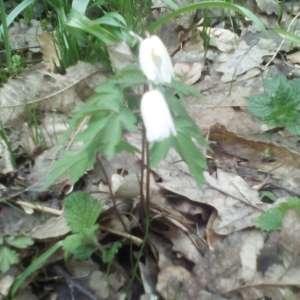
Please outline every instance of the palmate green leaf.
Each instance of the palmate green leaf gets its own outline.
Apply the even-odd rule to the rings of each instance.
[[[100,152],[104,153],[107,159],[110,160],[115,155],[116,151],[116,145],[120,142],[122,135],[122,126],[121,122],[120,117],[119,115],[114,115],[109,118],[109,120],[106,126],[103,131],[101,138],[101,143],[102,141],[100,148],[98,148]]]
[[[99,201],[98,201],[90,195],[83,192],[79,191],[73,193],[67,197],[64,201],[64,211],[63,213],[67,223],[71,230],[76,233],[85,233],[89,229],[93,227],[101,212],[101,206]]]
[[[172,138],[170,137],[160,142],[156,142],[151,149],[150,154],[150,166],[152,167],[156,167],[159,163],[162,160],[166,157],[168,153],[171,146],[172,140],[171,142]]]
[[[191,174],[194,178],[196,182],[199,187],[202,187],[204,179],[203,173],[203,169],[206,169],[207,167],[206,161],[202,153],[196,146],[192,141],[189,135],[185,135],[187,134],[181,132],[177,132],[177,136],[174,140],[174,145],[178,153],[186,163],[188,166]]]
[[[191,4],[183,7],[177,10],[171,12],[165,15],[161,18],[151,24],[147,29],[148,33],[152,33],[158,28],[168,21],[179,15],[181,15],[184,13],[189,12],[194,10],[210,8],[211,10],[216,8],[232,10],[246,17],[255,23],[259,27],[266,37],[269,37],[266,29],[262,22],[249,10],[240,6],[231,3],[220,1],[206,1],[204,2]]]
[[[6,238],[5,237],[5,242],[14,247],[23,249],[26,248],[34,243],[34,242],[30,237],[24,236],[14,237],[16,236],[10,236]]]
[[[94,152],[89,149],[82,151],[68,151],[61,157],[59,161],[55,162],[52,169],[48,175],[46,180],[44,184],[41,189],[43,190],[47,188],[57,181],[60,177],[68,171],[70,171],[71,183],[74,184],[76,183],[88,168],[92,167],[96,159],[95,154],[95,150]]]
[[[1,272],[5,272],[9,270],[11,265],[19,262],[19,254],[15,251],[5,246],[1,246],[0,249],[0,270]]]
[[[172,82],[168,84],[165,84],[165,86],[168,86],[172,88],[179,94],[188,95],[197,97],[202,98],[203,96],[204,95],[191,86],[189,86],[180,81],[174,80],[172,80]]]
[[[96,37],[100,40],[106,45],[110,45],[120,41],[119,37],[95,23],[93,21],[86,17],[82,14],[74,10],[71,10],[67,22],[64,24],[67,26],[80,29],[85,31],[91,34]]]
[[[107,82],[110,83],[120,86],[121,89],[125,89],[131,87],[135,85],[147,84],[148,82],[147,78],[145,76],[139,67],[135,66],[127,66],[121,70],[115,75],[109,78]]]

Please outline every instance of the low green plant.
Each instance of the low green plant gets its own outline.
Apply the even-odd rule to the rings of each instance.
[[[257,228],[268,231],[273,231],[278,230],[282,228],[282,224],[283,218],[285,214],[289,209],[295,209],[300,216],[300,199],[296,197],[290,197],[287,202],[285,202],[281,203],[278,207],[270,209],[265,212],[259,217],[253,220],[256,225]]]
[[[7,237],[0,237],[0,270],[1,272],[5,272],[9,270],[11,265],[19,263],[19,254],[12,248],[20,249],[24,249],[33,244],[34,243],[32,239],[30,237],[24,236],[14,237],[16,236],[9,236]]]
[[[30,276],[33,272],[42,267],[50,256],[62,247],[64,249],[66,258],[71,255],[78,260],[87,260],[95,251],[99,251],[102,257],[103,262],[108,264],[108,269],[121,245],[119,242],[115,242],[110,249],[103,250],[101,246],[98,242],[95,233],[99,229],[99,225],[96,222],[101,212],[101,207],[100,202],[88,194],[80,191],[73,193],[64,199],[64,209],[63,214],[66,221],[72,232],[72,234],[68,236],[63,240],[58,242],[31,263],[14,284],[11,293],[13,297],[24,280]],[[18,242],[14,241],[11,237],[6,242],[15,247],[21,244],[19,240],[21,238],[16,238]],[[13,264],[17,262],[14,254],[5,249],[4,254],[8,253],[6,257],[11,258]],[[1,247],[0,250],[0,261],[2,264],[1,257]],[[29,240],[26,244],[30,245]],[[6,261],[2,262],[5,266]]]
[[[97,249],[97,241],[95,235],[95,231],[99,228],[99,224],[95,224],[101,212],[101,207],[100,202],[95,199],[87,193],[79,192],[75,192],[68,196],[64,201],[64,215],[65,219],[73,234],[65,238],[63,245],[63,249],[68,253],[73,254],[74,258],[78,260],[84,260],[90,257],[93,252]]]
[[[281,75],[277,75],[272,78],[264,80],[264,85],[268,92],[251,96],[246,98],[249,110],[254,114],[260,118],[262,122],[277,127],[284,127],[295,135],[300,135],[300,115],[299,111],[300,105],[300,78],[290,81]]]

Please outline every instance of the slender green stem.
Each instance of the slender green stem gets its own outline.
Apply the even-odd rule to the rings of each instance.
[[[144,201],[143,185],[144,179],[144,169],[145,151],[145,139],[146,133],[145,128],[143,125],[142,138],[142,147],[141,168],[141,172],[140,191],[140,218],[143,231],[145,231],[146,225],[145,227]]]
[[[10,45],[8,37],[8,31],[6,19],[7,16],[5,12],[4,1],[2,0],[0,0],[0,11],[2,20],[3,32],[3,37],[5,48],[7,64],[8,73],[10,74],[11,72],[12,63],[11,60],[11,52]]]
[[[165,23],[175,17],[184,13],[199,9],[210,8],[214,8],[227,9],[232,10],[252,20],[262,31],[267,38],[268,34],[265,27],[261,21],[250,11],[249,10],[237,5],[231,3],[220,1],[215,1],[213,2],[204,2],[191,4],[181,8],[175,11],[170,12],[170,13],[165,15],[150,25],[147,29],[148,32],[152,33],[158,28]]]

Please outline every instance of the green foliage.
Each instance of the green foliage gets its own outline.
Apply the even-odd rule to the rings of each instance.
[[[73,193],[67,197],[64,201],[65,206],[64,207],[64,216],[68,225],[73,232],[80,233],[85,232],[86,229],[92,228],[95,223],[101,212],[101,207],[100,202],[88,194],[79,191]]]
[[[122,247],[122,244],[119,242],[115,242],[110,249],[106,250],[103,251],[102,256],[102,260],[104,263],[108,263],[110,264],[113,260],[115,256],[115,254],[117,254],[120,247]]]
[[[5,272],[9,270],[11,265],[19,262],[18,253],[10,248],[11,247],[22,249],[26,248],[31,245],[33,244],[33,240],[31,238],[24,236],[17,237],[13,236],[8,236],[10,237],[1,237],[0,242],[0,271]]]
[[[75,192],[68,196],[65,200],[64,212],[64,216],[68,225],[74,234],[71,235],[66,238],[63,245],[64,250],[73,254],[75,259],[82,260],[88,259],[96,249],[96,240],[94,234],[98,227],[95,223],[97,220],[101,212],[101,207],[100,202],[88,194],[78,191],[80,192]]]
[[[26,268],[24,272],[20,275],[14,284],[11,291],[12,299],[13,299],[17,291],[24,281],[34,272],[43,266],[47,260],[52,255],[62,246],[63,242],[64,241],[59,241],[31,263],[29,267]]]
[[[272,78],[264,81],[266,89],[270,92],[247,97],[246,98],[250,112],[261,118],[262,122],[278,127],[283,126],[295,135],[300,135],[300,115],[298,111],[300,107],[300,78],[296,79],[292,81],[288,81],[283,75],[277,75]]]
[[[199,9],[216,9],[214,8],[226,9],[234,11],[244,16],[249,19],[259,27],[266,37],[268,36],[266,29],[263,24],[252,12],[245,8],[228,2],[218,1],[203,1],[205,2],[191,4],[171,12],[165,15],[161,18],[151,24],[147,29],[148,32],[152,33],[158,28],[168,21],[179,15],[181,15],[184,13]]]
[[[278,230],[282,228],[282,224],[283,218],[285,214],[289,209],[295,209],[300,216],[300,199],[296,197],[290,197],[287,202],[281,203],[278,207],[270,209],[262,214],[261,216],[253,220],[256,225],[256,227],[267,231],[271,231]]]

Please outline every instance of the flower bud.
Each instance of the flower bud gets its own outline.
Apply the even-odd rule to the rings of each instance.
[[[155,142],[161,141],[169,137],[171,133],[176,137],[177,134],[173,120],[167,103],[161,92],[157,90],[152,90],[145,93],[142,98],[141,103],[141,113],[146,130],[146,135],[149,142]]]
[[[159,37],[154,35],[143,40],[140,45],[139,56],[139,60],[141,68],[145,76],[151,81],[156,84],[170,83],[174,77],[174,73],[172,64],[171,59],[169,55],[165,46]]]

